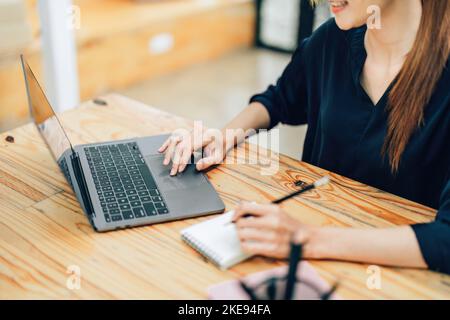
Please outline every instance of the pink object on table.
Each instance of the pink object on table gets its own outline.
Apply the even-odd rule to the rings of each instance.
[[[301,281],[296,283],[294,298],[296,300],[314,300],[319,298],[319,295],[328,292],[332,287],[323,279],[319,275],[308,262],[302,261],[299,265],[297,274],[297,278]],[[233,280],[214,285],[208,288],[208,298],[214,300],[247,300],[250,298],[247,294],[241,287],[239,280]],[[253,288],[268,278],[276,276],[286,276],[288,268],[286,267],[281,267],[256,273],[243,278],[244,283],[249,287]],[[332,300],[338,300],[339,298],[335,293],[329,298]],[[284,293],[284,288],[277,286],[277,291]],[[310,285],[317,289],[317,291],[312,289]],[[310,284],[308,286],[302,283],[302,282]]]

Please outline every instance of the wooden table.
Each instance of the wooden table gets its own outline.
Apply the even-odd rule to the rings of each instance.
[[[203,259],[180,240],[180,230],[205,218],[192,219],[108,233],[97,233],[93,231],[68,185],[34,126],[30,124],[0,135],[0,298],[111,299],[157,298],[166,299],[189,299],[206,298],[206,289],[210,285],[280,265],[282,262],[259,258],[253,258],[225,272],[221,271]],[[304,222],[317,225],[332,225],[362,227],[380,227],[431,221],[436,211],[285,156],[280,156],[280,171],[274,176],[262,176],[258,165],[242,164],[225,164],[209,172],[208,176],[230,210],[241,200],[268,201],[295,189],[293,182],[299,179],[310,182],[327,173],[332,179],[331,184],[285,203],[283,207]],[[70,137],[75,144],[166,133],[178,127],[191,128],[192,122],[163,112],[118,95],[102,96],[108,105],[99,105],[89,102],[61,116]],[[381,268],[381,290],[371,290],[366,286],[368,265],[327,261],[313,261],[312,264],[328,282],[340,281],[339,293],[343,298],[358,299],[408,298],[433,299],[450,298],[450,277],[434,272],[395,268]],[[81,289],[71,291],[66,285],[69,275],[68,268],[75,265],[81,269]],[[246,150],[255,149],[246,144],[240,147]],[[7,136],[14,137],[14,142],[6,141]]]

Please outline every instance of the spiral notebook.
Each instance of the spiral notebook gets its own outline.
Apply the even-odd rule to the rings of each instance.
[[[219,216],[201,223],[196,224],[181,231],[181,236],[184,241],[221,269],[227,269],[232,266],[241,262],[252,256],[245,253],[241,250],[240,244],[235,225],[229,223],[231,220],[234,212],[230,211]]]

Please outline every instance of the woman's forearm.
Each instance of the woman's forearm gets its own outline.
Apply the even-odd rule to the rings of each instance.
[[[243,141],[248,135],[249,130],[253,130],[264,129],[268,128],[270,124],[270,118],[269,114],[267,110],[261,103],[257,102],[253,102],[239,114],[230,122],[222,129],[223,134],[226,139],[228,149],[233,147]]]
[[[415,235],[411,227],[407,226],[382,229],[364,229],[342,228],[327,227],[315,229],[312,233],[310,241],[305,246],[305,253],[306,257],[318,259],[331,259],[370,263],[374,264],[405,267],[428,268],[423,258]]]

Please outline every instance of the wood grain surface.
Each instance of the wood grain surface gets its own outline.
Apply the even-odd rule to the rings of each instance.
[[[206,288],[213,284],[284,264],[284,262],[257,257],[249,260],[227,271],[221,271],[203,259],[180,240],[180,230],[207,217],[186,220],[106,233],[96,233],[89,224],[72,192],[33,124],[29,124],[0,135],[0,298],[38,299],[153,299],[206,299]],[[287,202],[283,206],[289,213],[308,224],[372,228],[431,221],[435,214],[434,210],[285,156],[279,155],[279,172],[274,175],[261,175],[263,164],[224,164],[208,172],[208,177],[230,210],[241,200],[267,202],[296,188],[293,181],[299,180],[310,182],[325,174],[332,176],[330,184]],[[102,106],[89,102],[62,115],[62,120],[74,144],[167,133],[178,127],[190,128],[193,122],[171,115],[118,95],[102,96],[108,105]],[[332,261],[310,261],[320,274],[331,283],[339,281],[339,296],[349,299],[450,299],[450,277],[429,271],[381,267],[381,290],[371,290],[365,285],[368,278],[367,265]],[[72,266],[78,267],[81,273],[81,288],[76,290],[69,290],[66,283],[71,275],[67,270]],[[257,152],[264,155],[264,151],[245,144],[228,157],[237,158]],[[7,136],[15,137],[13,143],[5,141]]]

